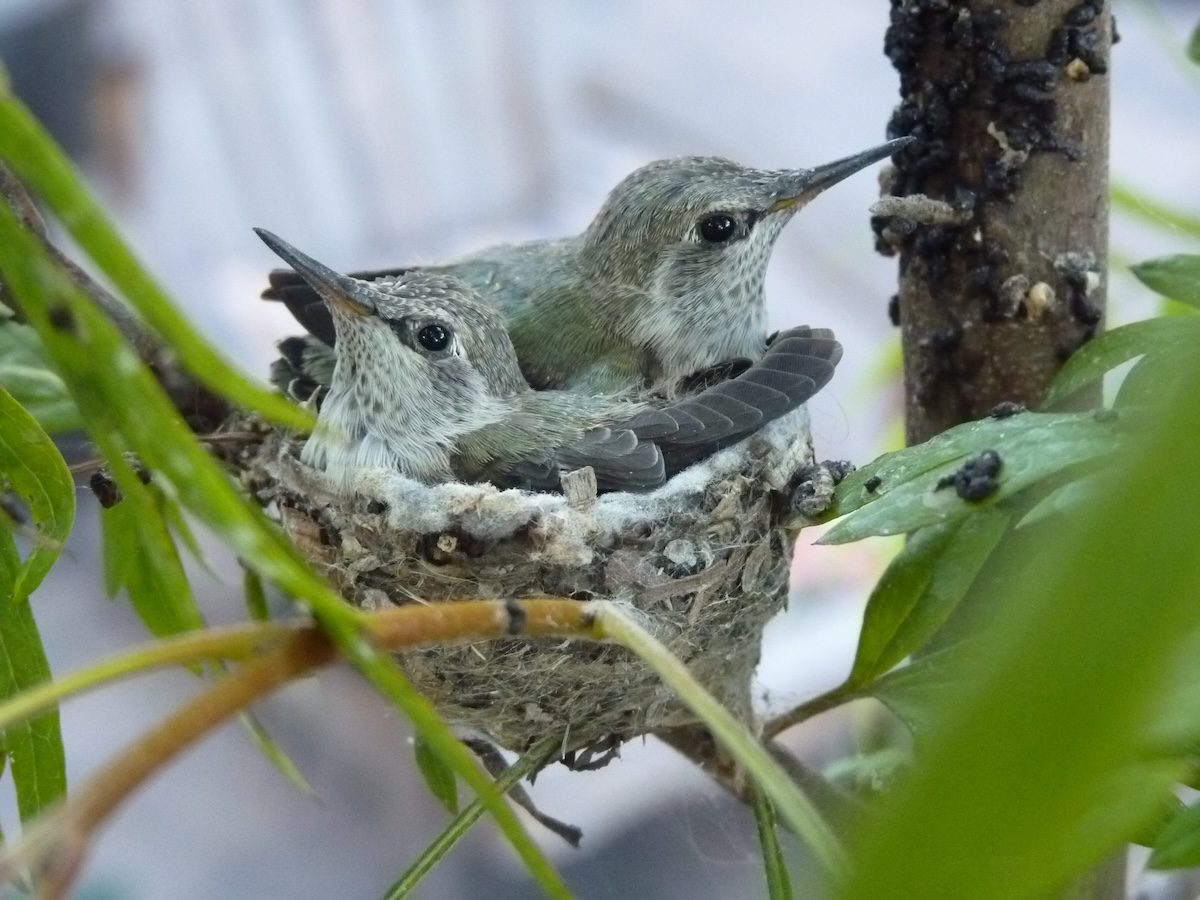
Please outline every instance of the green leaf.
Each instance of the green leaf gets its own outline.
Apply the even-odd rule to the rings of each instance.
[[[871,685],[870,692],[904,723],[915,738],[922,739],[936,722],[938,716],[956,697],[957,693],[967,690],[967,680],[963,677],[961,658],[970,653],[968,642],[959,642],[925,655],[900,668],[888,672]]]
[[[1076,392],[1099,379],[1107,372],[1127,361],[1146,354],[1156,355],[1176,349],[1200,344],[1200,315],[1149,319],[1133,323],[1102,333],[1086,344],[1070,357],[1056,375],[1043,402],[1047,406],[1056,405]]]
[[[409,868],[388,889],[383,896],[383,900],[400,900],[409,896],[419,883],[458,842],[485,811],[483,804],[477,799],[462,810],[438,837],[426,847]],[[500,795],[506,795],[523,778],[536,772],[552,758],[561,745],[561,738],[552,734],[545,737],[504,771],[495,781],[495,788]]]
[[[0,387],[0,488],[14,492],[27,504],[32,522],[38,531],[32,547],[16,576],[10,591],[17,602],[23,602],[42,580],[56,558],[71,529],[75,510],[74,484],[61,454],[35,419],[4,389]]]
[[[1186,868],[1200,865],[1200,803],[1180,810],[1162,832],[1158,839],[1148,862],[1149,868],[1162,869]]]
[[[243,566],[243,590],[246,607],[250,618],[256,621],[268,621],[271,617],[262,579],[258,574],[248,567]]]
[[[1188,808],[1174,793],[1168,792],[1163,801],[1161,811],[1155,816],[1143,827],[1130,834],[1130,841],[1144,847],[1154,848],[1161,842],[1166,831],[1180,814]]]
[[[751,788],[756,826],[764,862],[764,868],[767,890],[767,895],[770,900],[792,900],[793,896],[789,875],[778,839],[776,818],[770,801],[759,787],[752,784]]]
[[[1023,515],[1017,524],[1017,528],[1024,528],[1040,524],[1059,517],[1064,517],[1076,514],[1081,507],[1090,502],[1094,502],[1095,497],[1102,494],[1109,477],[1108,472],[1097,472],[1079,478],[1054,489]],[[1065,522],[1071,520],[1063,518],[1059,520]]]
[[[1157,355],[1145,355],[1133,365],[1122,380],[1111,406],[1119,411],[1125,409],[1152,406],[1165,390],[1171,390],[1179,375],[1178,370],[1163,362]]]
[[[1169,688],[1159,697],[1159,712],[1146,736],[1147,756],[1164,758],[1183,757],[1200,757],[1200,630],[1190,636],[1190,644],[1178,659]]]
[[[161,637],[203,627],[204,621],[195,602],[181,559],[151,486],[143,484],[135,477],[124,479],[121,502],[100,512],[105,564],[105,580],[110,596],[122,587],[126,590],[134,610],[153,635]]]
[[[1006,512],[992,508],[960,520],[928,527],[915,533],[881,577],[869,599],[849,682],[856,688],[867,685],[923,646],[942,625],[967,592],[982,566],[1005,532],[1010,516]]]
[[[205,385],[271,421],[291,427],[307,429],[312,425],[311,415],[268,388],[252,383],[207,343],[170,302],[165,293],[134,257],[83,183],[68,158],[15,95],[0,92],[0,155],[18,176],[43,199],[69,233],[156,332],[169,341],[182,364]]]
[[[63,797],[66,790],[65,754],[62,741],[58,711],[54,710],[0,732],[0,758],[6,756],[11,759],[11,768],[21,820],[26,822]],[[0,700],[10,697],[29,687],[50,680],[51,673],[31,608],[24,595],[17,594],[15,589],[23,570],[12,535],[6,531],[0,531]]]
[[[1200,65],[1200,23],[1197,23],[1192,32],[1186,47],[1186,52],[1189,59],[1194,63]]]
[[[0,269],[75,400],[92,438],[112,467],[122,491],[136,491],[137,479],[122,462],[122,452],[133,451],[157,477],[165,478],[184,507],[226,541],[227,545],[265,578],[307,605],[346,657],[384,697],[406,715],[477,794],[543,891],[554,898],[570,896],[561,878],[430,703],[413,688],[390,655],[361,638],[360,616],[309,568],[296,550],[261,511],[243,498],[213,458],[199,445],[152,375],[112,325],[49,258],[34,238],[24,231],[10,209],[0,203]]]
[[[81,427],[79,414],[63,382],[51,369],[40,340],[34,329],[10,319],[6,319],[0,312],[0,386],[7,390],[49,432],[72,430]]]
[[[1200,255],[1174,255],[1154,259],[1132,266],[1131,270],[1136,277],[1152,290],[1165,297],[1196,307],[1200,307]]]
[[[172,534],[181,542],[188,553],[210,575],[215,575],[191,526],[177,501],[173,497],[168,497],[160,490],[155,490],[154,495],[162,517]]]
[[[1110,198],[1115,208],[1165,230],[1190,236],[1200,238],[1200,218],[1180,209],[1155,200],[1138,191],[1114,182],[1110,188]]]
[[[831,892],[840,900],[875,900],[880,897],[969,897],[976,900],[1061,896],[1062,886],[1116,850],[1160,811],[1162,800],[1186,769],[1186,759],[1146,760],[1146,740],[1163,714],[1162,699],[1178,674],[1177,659],[1193,647],[1200,628],[1200,517],[1200,480],[1169,475],[1193,455],[1200,424],[1200,391],[1176,390],[1121,453],[1106,490],[1055,529],[1046,529],[1036,552],[999,556],[965,601],[982,612],[972,639],[934,669],[935,653],[908,667],[926,666],[926,708],[917,762],[848,839],[855,864],[846,883]],[[1184,384],[1200,384],[1200,353],[1178,355]],[[882,679],[880,685],[908,671],[902,669]]]
[[[828,518],[846,515],[829,530],[818,543],[841,544],[871,536],[907,533],[927,526],[960,520],[980,509],[995,505],[1046,479],[1069,470],[1095,464],[1121,446],[1129,429],[1121,425],[1126,417],[1112,418],[1088,413],[1023,413],[1003,419],[988,418],[954,427],[924,443],[882,456],[851,474],[838,486]],[[981,501],[967,501],[958,497],[953,487],[936,488],[941,478],[952,475],[966,460],[986,450],[995,450],[1003,460],[995,492]],[[878,477],[878,488],[869,492],[865,486]]]
[[[891,744],[877,750],[856,753],[837,760],[825,767],[823,774],[837,787],[843,788],[857,799],[885,791],[901,773],[907,770],[912,764],[912,753],[910,747]]]
[[[413,737],[413,751],[418,768],[427,786],[432,793],[451,815],[456,815],[458,811],[457,779],[453,771],[419,734]]]
[[[276,769],[301,793],[315,797],[316,792],[295,763],[279,746],[259,720],[252,713],[243,713],[239,718],[244,728],[257,748]]]
[[[7,390],[48,432],[59,432],[81,428],[81,421],[77,410],[60,378],[48,369],[0,363],[0,388]]]

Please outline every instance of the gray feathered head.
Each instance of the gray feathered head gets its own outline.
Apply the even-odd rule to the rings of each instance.
[[[337,331],[338,360],[359,375],[361,366],[380,370],[381,391],[403,390],[396,379],[424,377],[436,383],[468,384],[482,394],[503,398],[527,389],[502,314],[464,282],[454,276],[417,269],[381,283],[364,282],[328,268],[266,230],[256,229],[261,238],[313,286],[331,309]]]
[[[613,189],[583,237],[585,258],[606,279],[645,286],[657,278],[703,279],[722,269],[741,273],[738,277],[761,280],[771,250],[783,227],[795,212],[821,192],[859,170],[895,152],[910,139],[903,138],[813,169],[768,170],[749,168],[720,157],[689,156],[653,162],[631,173]],[[676,269],[675,276],[665,276],[664,268]]]

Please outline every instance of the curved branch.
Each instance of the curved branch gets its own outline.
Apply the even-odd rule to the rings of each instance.
[[[71,259],[50,240],[46,224],[24,185],[4,162],[0,161],[0,198],[17,216],[22,226],[37,238],[45,251],[71,280],[114,325],[133,348],[138,357],[149,366],[177,408],[195,430],[210,430],[229,413],[230,407],[225,399],[209,391],[182,369],[165,343],[127,306]],[[0,274],[0,300],[18,314],[22,313],[19,304]]]

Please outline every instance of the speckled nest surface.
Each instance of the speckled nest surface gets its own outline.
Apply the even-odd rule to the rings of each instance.
[[[750,682],[759,658],[762,629],[786,602],[791,542],[784,528],[794,478],[812,459],[806,411],[799,409],[738,444],[685,471],[653,493],[564,496],[459,484],[425,486],[387,470],[363,472],[353,500],[335,496],[322,474],[299,463],[297,442],[277,433],[234,463],[247,487],[278,519],[303,553],[350,602],[364,608],[469,598],[494,599],[545,596],[611,600],[626,605],[735,714],[750,719]],[[564,751],[611,746],[648,732],[695,721],[651,670],[620,646],[579,641],[513,639],[404,653],[400,658],[408,675],[464,737],[483,737],[517,752],[549,733],[562,732]]]

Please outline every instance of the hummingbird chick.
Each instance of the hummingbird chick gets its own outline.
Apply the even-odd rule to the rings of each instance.
[[[456,276],[424,269],[373,283],[337,273],[263,229],[255,229],[265,243],[300,274],[328,306],[336,333],[336,358],[315,431],[302,448],[301,461],[325,472],[344,493],[351,493],[357,473],[366,468],[388,467],[425,483],[489,481],[501,486],[544,491],[559,491],[563,472],[591,465],[600,491],[653,489],[689,465],[748,436],[762,426],[802,404],[830,380],[843,350],[829,330],[800,327],[779,333],[760,360],[744,368],[740,374],[677,401],[634,399],[632,393],[606,396],[556,390],[534,391],[525,381],[502,313]]]
[[[665,384],[731,358],[759,359],[766,349],[767,320],[763,285],[771,252],[785,224],[811,199],[848,176],[908,145],[912,138],[902,138],[813,169],[760,170],[715,157],[686,157],[652,162],[629,175],[613,189],[590,225],[579,236],[495,246],[443,265],[420,267],[422,272],[456,275],[501,310],[526,381],[535,388],[610,392],[648,384]],[[331,376],[337,332],[329,309],[302,273],[275,269],[263,297],[282,301],[313,337],[285,341],[273,378],[281,389],[305,396]],[[353,277],[382,285],[417,268],[354,273]]]

